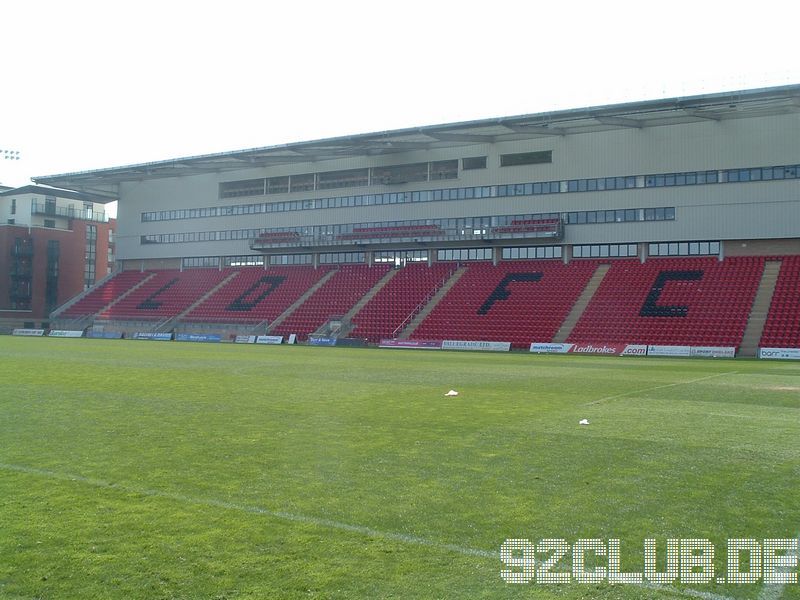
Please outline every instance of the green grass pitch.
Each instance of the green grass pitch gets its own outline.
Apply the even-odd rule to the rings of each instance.
[[[598,584],[507,584],[501,577],[500,546],[506,538],[620,539],[623,571],[642,571],[643,539],[706,538],[716,544],[716,572],[725,572],[724,544],[728,538],[791,538],[800,533],[800,364],[748,360],[688,360],[233,345],[1,337],[0,342],[0,598],[174,598],[243,599],[288,598],[707,598],[800,598],[800,584],[780,586],[718,584],[649,586]],[[452,387],[460,396],[444,397]]]

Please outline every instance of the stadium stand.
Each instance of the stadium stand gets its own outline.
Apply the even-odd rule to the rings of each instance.
[[[224,280],[226,274],[216,269],[191,269],[186,271],[169,270],[159,271],[144,284],[119,302],[101,312],[100,316],[105,319],[147,321],[175,317]]]
[[[390,269],[390,265],[342,265],[337,272],[285,320],[269,333],[280,335],[288,335],[296,332],[300,340],[304,340],[332,317],[342,315],[355,305],[386,273]]]
[[[187,314],[182,320],[189,322],[230,323],[257,323],[264,320],[273,321],[329,272],[330,268],[324,267],[316,269],[310,266],[276,266],[265,270],[259,267],[252,267],[237,269],[227,269],[225,273],[237,273],[234,278]]]
[[[524,220],[512,220],[510,225],[495,227],[491,230],[495,233],[526,233],[545,232],[554,233],[558,231],[559,219],[526,219]]]
[[[613,343],[714,346],[739,346],[764,266],[764,259],[760,257],[734,257],[720,261],[715,258],[652,259],[644,263],[634,260],[620,260],[613,263],[601,285],[567,340],[572,343]]]
[[[761,340],[760,347],[771,347],[800,348],[800,256],[787,256],[782,258],[780,273],[778,278]]]
[[[596,268],[596,261],[575,261],[568,265],[555,261],[507,261],[494,266],[490,262],[473,263],[468,266],[468,270],[412,334],[411,339],[480,339],[490,341],[510,341],[515,348],[527,348],[532,341],[547,341],[551,340]]]
[[[77,318],[97,314],[114,302],[124,294],[151,275],[151,273],[136,271],[125,271],[117,273],[112,277],[89,292],[72,305],[65,309],[61,315],[64,318]]]
[[[398,330],[414,316],[453,272],[455,268],[454,263],[435,263],[429,267],[425,264],[413,263],[402,268],[353,318],[354,328],[351,335],[367,339],[370,343],[378,343],[380,339],[396,337]]]
[[[341,234],[336,239],[345,240],[373,239],[378,238],[408,238],[444,235],[444,232],[439,225],[423,225],[394,226],[386,227],[355,227],[351,233]]]
[[[375,343],[381,338],[511,342],[514,348],[526,349],[531,342],[735,346],[743,356],[756,356],[759,345],[798,347],[798,291],[800,176],[796,139],[800,139],[800,84],[633,102],[361,134],[148,163],[37,178],[38,184],[98,194],[104,201],[117,200],[121,235],[107,238],[118,269],[127,273],[49,314],[85,329],[95,317],[141,323],[156,330],[191,330],[254,333],[361,336]],[[4,281],[0,277],[0,297],[15,306],[29,293],[24,273],[33,256],[51,275],[42,285],[56,303],[56,247],[22,247],[9,238],[3,247],[19,260]],[[94,283],[89,276],[78,287]]]

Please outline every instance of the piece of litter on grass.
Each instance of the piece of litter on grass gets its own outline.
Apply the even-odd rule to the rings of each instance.
[[[589,423],[588,419],[583,419],[579,421],[580,426],[581,425],[588,425]]]
[[[444,395],[447,396],[457,396],[459,395],[457,391],[451,389]]]

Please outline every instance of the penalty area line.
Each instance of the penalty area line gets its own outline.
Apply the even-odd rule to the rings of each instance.
[[[689,385],[715,378],[739,373],[736,371],[720,373],[692,380],[677,382],[635,390],[611,396],[604,397],[584,404],[581,406],[590,406],[637,394],[684,385]]]

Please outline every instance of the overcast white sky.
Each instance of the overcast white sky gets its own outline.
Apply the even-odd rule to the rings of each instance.
[[[169,1],[7,0],[0,9],[0,149],[20,150],[21,161],[0,160],[0,184],[23,185],[33,176],[71,172],[349,134],[635,100],[800,83],[800,61],[797,50],[800,4],[790,0],[745,3],[696,0],[660,2],[501,1],[344,0],[320,2],[227,0],[223,2]]]

